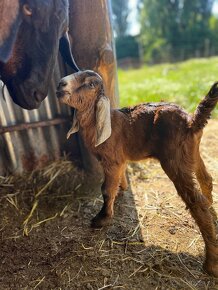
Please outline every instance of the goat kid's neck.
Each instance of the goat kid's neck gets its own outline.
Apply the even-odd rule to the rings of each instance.
[[[96,138],[96,125],[95,110],[93,105],[92,107],[91,107],[84,111],[77,111],[77,119],[79,123],[80,131],[84,139],[86,144],[89,146],[94,147]]]

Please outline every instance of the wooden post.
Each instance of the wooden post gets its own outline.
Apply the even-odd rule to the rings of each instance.
[[[72,38],[72,48],[75,59],[80,68],[94,70],[100,73],[104,80],[106,93],[111,100],[111,104],[114,108],[118,102],[117,89],[116,60],[114,49],[113,36],[111,24],[111,18],[110,1],[106,0],[70,0],[70,21],[69,25],[70,31],[70,35]]]
[[[117,74],[116,61],[111,20],[110,0],[69,0],[70,4],[70,11],[69,32],[71,40],[73,55],[78,66],[82,69],[90,69],[98,72],[102,76],[104,81],[106,94],[110,99],[112,107],[116,107],[118,103]],[[98,169],[98,165],[94,158],[89,155],[83,145],[81,145],[84,168],[90,171],[94,171]]]

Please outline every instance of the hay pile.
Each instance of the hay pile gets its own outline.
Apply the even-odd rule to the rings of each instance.
[[[61,217],[66,209],[65,207],[61,212],[57,213],[53,216],[40,220],[32,217],[34,216],[38,217],[39,215],[40,206],[48,199],[51,201],[56,199],[73,198],[73,196],[79,189],[84,181],[84,173],[73,166],[72,162],[65,160],[61,160],[52,163],[40,170],[36,170],[30,173],[25,173],[21,175],[14,175],[5,177],[1,176],[0,179],[0,198],[1,202],[6,201],[22,216],[26,216],[22,223],[23,227],[23,234],[28,236],[32,229],[37,227],[51,219],[55,219],[59,215]]]

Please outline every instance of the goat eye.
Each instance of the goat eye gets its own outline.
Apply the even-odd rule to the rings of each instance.
[[[93,89],[94,87],[95,89],[95,87],[94,83],[90,82],[92,83],[89,83],[89,87]]]

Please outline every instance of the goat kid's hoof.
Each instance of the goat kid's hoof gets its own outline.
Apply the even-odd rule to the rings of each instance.
[[[120,188],[119,189],[117,193],[117,196],[120,197],[124,195],[124,190]]]
[[[91,223],[91,227],[94,228],[101,228],[106,226],[110,224],[112,220],[110,217],[105,217],[97,215],[97,216],[92,219]]]
[[[208,262],[206,261],[203,266],[203,268],[205,271],[206,272],[211,276],[218,278],[218,263],[214,263]]]
[[[120,185],[118,192],[118,194],[121,194],[125,192],[126,190],[127,192],[128,187],[121,187]]]

